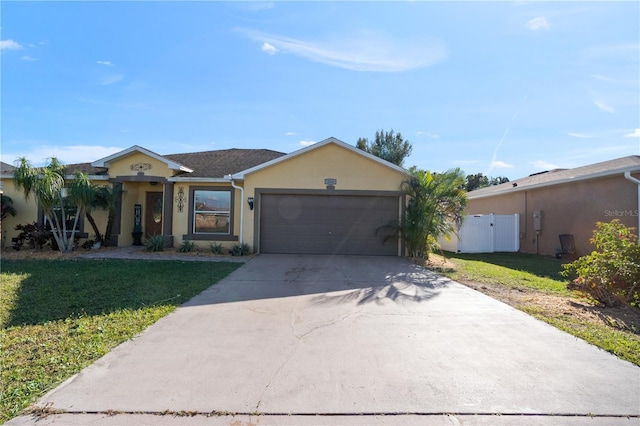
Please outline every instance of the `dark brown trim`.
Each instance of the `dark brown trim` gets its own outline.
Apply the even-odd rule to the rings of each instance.
[[[359,196],[401,196],[403,192],[399,191],[366,190],[343,190],[311,189],[292,189],[270,188],[256,188],[254,198],[255,200],[255,195],[268,194],[273,194],[280,195],[278,194],[291,195],[314,195]]]
[[[235,192],[234,188],[226,186],[189,186],[188,225],[188,233],[182,236],[183,240],[198,241],[238,241],[238,236],[233,235],[234,229],[234,216]],[[193,233],[194,207],[195,198],[193,192],[198,190],[213,191],[226,191],[230,192],[230,221],[229,225],[230,229],[230,234],[200,233]]]
[[[122,183],[118,182],[112,182],[113,189],[114,191],[118,190],[119,194],[115,209],[114,221],[112,231],[112,237],[120,235],[121,231],[122,210],[123,188]],[[116,243],[117,246],[117,240]]]
[[[342,196],[367,196],[390,197],[397,197],[402,204],[399,218],[402,218],[405,212],[406,204],[406,196],[400,191],[366,190],[349,190],[321,189],[292,189],[270,188],[256,188],[254,194],[254,221],[253,244],[253,253],[260,254],[260,219],[261,197],[263,194],[276,195],[319,195]],[[399,256],[404,256],[405,245],[403,240],[399,234],[397,239],[401,240],[401,244]],[[253,195],[245,194],[249,196]]]
[[[168,182],[164,184],[163,217],[163,228],[162,232],[164,236],[169,236],[173,234],[172,226],[173,218],[173,206],[174,184],[173,182]]]
[[[109,179],[110,182],[149,182],[147,183],[153,182],[157,182],[160,184],[164,184],[169,181],[164,177],[160,176],[136,175],[137,176],[119,176]]]

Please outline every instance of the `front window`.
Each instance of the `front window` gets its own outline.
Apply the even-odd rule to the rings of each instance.
[[[64,204],[64,217],[63,219],[62,209],[59,207],[54,207],[53,212],[57,218],[58,222],[62,228],[64,220],[66,229],[68,231],[72,231],[76,216],[77,206],[73,205],[72,203],[65,199]],[[44,218],[45,229],[50,230],[55,229],[55,222],[47,220],[47,217]],[[80,232],[81,230],[82,221],[80,217],[76,226],[76,231]]]
[[[193,234],[230,234],[231,191],[226,190],[194,190],[193,204]]]

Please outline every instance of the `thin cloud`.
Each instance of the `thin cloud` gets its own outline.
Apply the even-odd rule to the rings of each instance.
[[[583,55],[588,58],[597,58],[617,56],[615,57],[624,56],[637,59],[637,56],[640,51],[640,43],[633,44],[632,42],[628,44],[604,45],[590,47],[583,50]]]
[[[441,135],[423,131],[417,131],[415,135],[420,137],[422,136],[434,139],[439,139]]]
[[[291,131],[289,131],[285,133],[285,136],[292,136],[296,135],[296,133]]]
[[[37,61],[39,59],[26,55],[25,55],[21,57],[21,60],[29,62]]]
[[[244,11],[254,12],[259,11],[271,9],[275,8],[274,2],[270,1],[243,1],[239,2],[233,2],[234,6]]]
[[[537,17],[528,21],[526,25],[529,30],[533,31],[548,30],[550,29],[550,25],[546,18],[542,17]]]
[[[599,109],[605,112],[609,113],[613,113],[615,112],[614,108],[600,101],[594,101],[594,105]]]
[[[306,147],[314,144],[318,141],[308,140],[300,140],[298,144],[299,146]]]
[[[278,52],[278,49],[272,45],[266,42],[265,41],[261,47],[261,50],[266,53],[270,55],[273,55]]]
[[[636,138],[640,138],[640,128],[637,128],[632,132],[628,134],[625,134],[624,137]]]
[[[569,136],[577,138],[593,138],[594,136],[589,134],[583,133],[567,132],[569,133],[565,133]]]
[[[416,40],[393,40],[371,32],[364,32],[350,35],[340,34],[331,39],[312,41],[299,39],[247,29],[237,29],[251,39],[262,43],[262,51],[266,44],[279,51],[296,55],[312,61],[345,69],[356,71],[389,72],[400,72],[420,68],[428,67],[444,60],[447,55],[446,46],[440,41]],[[267,53],[273,50],[268,49]]]
[[[64,145],[60,146],[43,143],[32,147],[28,152],[19,151],[14,153],[8,152],[3,152],[2,157],[5,162],[12,164],[19,157],[25,157],[36,166],[41,166],[45,164],[49,158],[55,157],[64,164],[72,164],[90,162],[100,158],[106,157],[124,149],[123,147],[119,147],[92,145]],[[24,146],[27,144],[23,141],[12,141],[11,146]]]
[[[7,40],[0,40],[0,50],[4,51],[5,50],[19,50],[23,48],[23,46],[19,43],[13,40],[9,39]]]
[[[109,61],[105,61],[99,60],[95,62],[100,65],[108,66],[112,67],[115,66],[114,64]]]
[[[120,82],[125,78],[122,74],[113,74],[104,77],[100,80],[99,84],[104,86],[105,85],[109,85]]]
[[[515,166],[511,164],[503,162],[504,161],[493,161],[491,164],[490,169],[499,169],[510,168],[514,168]]]
[[[537,160],[530,163],[533,167],[534,167],[541,170],[551,170],[561,168],[561,167],[553,163],[548,162],[544,160]]]

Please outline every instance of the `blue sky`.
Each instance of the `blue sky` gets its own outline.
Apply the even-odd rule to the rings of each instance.
[[[377,129],[400,131],[413,145],[413,152],[403,165],[438,171],[460,166],[465,172],[514,178],[557,167],[573,167],[640,153],[640,2],[623,2],[57,2],[3,2],[1,6],[1,160],[8,163],[24,155],[37,165],[53,155],[66,163],[93,161],[136,144],[162,154],[233,148],[266,148],[288,153],[332,136],[354,145],[359,137],[373,138]]]

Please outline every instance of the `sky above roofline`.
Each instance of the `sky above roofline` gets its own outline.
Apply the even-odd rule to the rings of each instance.
[[[2,75],[0,158],[7,164],[24,155],[37,165],[54,156],[66,163],[92,162],[137,144],[161,155],[232,148],[267,149],[289,153],[332,136],[354,146],[359,137],[373,138],[377,129],[398,131],[413,144],[413,152],[403,165],[438,171],[460,166],[467,174],[478,173],[515,179],[544,170],[575,167],[640,153],[640,3],[634,2],[50,2],[3,2],[0,46]]]

